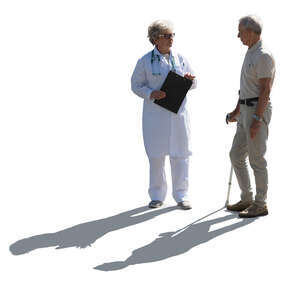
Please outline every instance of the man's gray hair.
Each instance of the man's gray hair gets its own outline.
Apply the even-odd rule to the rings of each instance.
[[[148,37],[150,42],[154,45],[154,41],[158,39],[160,34],[164,31],[168,30],[173,31],[174,28],[173,23],[167,20],[157,20],[150,24],[148,28]]]
[[[239,25],[240,25],[247,29],[252,31],[257,34],[260,35],[262,31],[262,24],[261,20],[258,16],[254,15],[247,15],[249,16],[242,17],[239,21]]]

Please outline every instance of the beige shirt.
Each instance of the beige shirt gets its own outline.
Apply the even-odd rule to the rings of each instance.
[[[272,78],[272,84],[274,79],[275,73],[275,62],[273,57],[271,53],[266,49],[265,49],[261,40],[260,40],[250,48],[246,53],[241,72],[240,85],[240,99],[244,99],[258,97],[260,92],[259,79],[264,78]]]

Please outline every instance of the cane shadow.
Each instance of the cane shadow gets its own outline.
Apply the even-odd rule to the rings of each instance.
[[[22,239],[10,245],[9,249],[13,255],[19,255],[27,253],[37,249],[51,247],[57,247],[54,249],[61,249],[71,247],[85,248],[92,245],[97,240],[108,233],[114,231],[138,224],[152,219],[163,214],[170,212],[176,209],[176,206],[153,210],[149,210],[148,206],[143,206],[106,218],[85,223],[79,224],[74,226],[57,232],[38,235]]]
[[[132,265],[155,262],[186,253],[189,250],[199,245],[207,242],[219,236],[252,223],[256,219],[239,219],[236,215],[232,214],[230,215],[194,224],[193,223],[183,231],[179,230],[174,232],[168,232],[159,234],[159,237],[149,244],[133,251],[130,257],[129,257],[124,261],[117,261],[103,264],[96,267],[93,269],[104,271],[113,271],[122,269]],[[232,219],[237,219],[241,221],[221,228],[210,232],[210,226],[227,221]]]

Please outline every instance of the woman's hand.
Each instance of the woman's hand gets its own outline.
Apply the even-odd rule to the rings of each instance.
[[[194,76],[190,73],[186,73],[185,72],[184,77],[190,80],[192,80],[197,76]]]
[[[164,91],[160,91],[160,90],[158,91],[153,91],[151,94],[150,98],[153,99],[159,100],[164,98],[166,97],[166,93]]]

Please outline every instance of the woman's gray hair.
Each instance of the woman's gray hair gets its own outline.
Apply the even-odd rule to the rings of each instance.
[[[247,29],[252,31],[257,34],[260,35],[262,31],[262,24],[261,19],[257,16],[253,15],[249,15],[244,17],[243,17],[239,20],[239,24]]]
[[[172,22],[171,22],[167,20],[157,20],[150,24],[148,28],[148,37],[150,42],[154,45],[154,41],[158,39],[160,34],[164,31],[168,30],[173,31],[174,26],[173,26]]]

